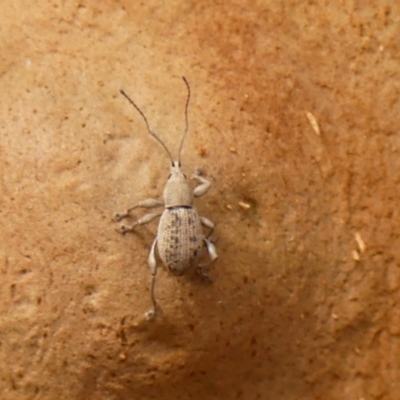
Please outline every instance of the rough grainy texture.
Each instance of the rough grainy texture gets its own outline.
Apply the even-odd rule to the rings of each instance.
[[[87,399],[91,400],[150,399],[397,400],[400,392],[400,118],[400,5],[394,0],[368,1],[170,1],[166,2],[110,1],[4,1],[1,6],[0,111],[1,230],[0,235],[0,391],[2,400]],[[118,92],[122,88],[139,102],[151,125],[176,155],[184,123],[185,90],[180,75],[185,75],[191,84],[190,129],[181,159],[188,175],[201,165],[214,186],[195,206],[215,222],[219,259],[210,272],[214,284],[206,285],[194,274],[177,278],[159,269],[156,295],[163,310],[152,323],[145,320],[144,312],[149,308],[147,256],[157,225],[139,228],[137,235],[119,236],[110,216],[141,199],[161,195],[170,161],[158,144],[148,135],[142,119]]]
[[[195,266],[195,263],[200,255],[200,251],[204,246],[204,237],[199,217],[196,211],[192,208],[177,207],[172,209],[166,209],[161,217],[157,237],[158,238],[157,245],[160,257],[168,269],[175,275],[182,275],[188,270],[190,266]]]

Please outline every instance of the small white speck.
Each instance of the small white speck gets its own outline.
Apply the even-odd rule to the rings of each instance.
[[[251,205],[247,203],[243,202],[239,201],[241,202],[238,202],[238,204],[241,208],[246,209],[246,210],[251,208]]]
[[[360,256],[357,250],[353,250],[352,252],[352,256],[355,261],[360,261]]]
[[[308,112],[306,112],[306,115],[313,129],[317,135],[320,135],[320,129],[317,121],[315,117],[312,113]]]
[[[366,248],[366,246],[362,238],[360,233],[358,232],[356,232],[355,235],[355,239],[359,248],[360,252],[363,253],[365,252]]]

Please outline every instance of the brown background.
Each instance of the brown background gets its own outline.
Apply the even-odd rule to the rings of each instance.
[[[5,400],[34,399],[195,399],[350,400],[400,399],[400,228],[399,223],[400,137],[400,7],[396,1],[176,1],[39,1],[15,0],[1,2],[0,57],[1,244],[0,249],[0,398]],[[182,159],[187,175],[201,165],[214,186],[197,204],[199,211],[217,223],[215,236],[220,258],[210,271],[214,283],[206,285],[196,276],[176,278],[160,268],[156,291],[162,311],[154,322],[145,321],[144,314],[149,309],[147,254],[156,229],[155,223],[124,237],[117,233],[110,217],[140,199],[160,195],[168,173],[168,158],[159,145],[148,136],[142,119],[118,92],[122,87],[141,105],[153,127],[175,154],[184,124],[185,87],[180,77],[185,74],[191,84],[190,129]],[[321,133],[309,121],[307,113],[317,120]]]

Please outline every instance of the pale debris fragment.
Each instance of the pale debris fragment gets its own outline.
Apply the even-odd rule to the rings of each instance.
[[[240,207],[246,210],[251,208],[251,205],[247,203],[240,201],[239,200],[238,204]]]
[[[331,315],[334,320],[338,320],[339,316],[337,315],[339,314],[333,313]]]
[[[237,151],[235,147],[230,147],[230,152],[232,153],[236,153]]]
[[[359,249],[361,253],[364,253],[366,249],[366,246],[359,232],[356,232],[355,235],[355,239],[358,245]]]
[[[360,256],[357,250],[352,250],[352,256],[355,261],[360,261]]]
[[[312,127],[317,135],[320,136],[320,129],[317,121],[315,117],[312,113],[308,112],[306,112],[306,115]]]

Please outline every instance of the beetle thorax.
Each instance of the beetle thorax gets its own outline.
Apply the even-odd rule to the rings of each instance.
[[[167,208],[182,206],[192,206],[193,202],[193,195],[185,176],[182,172],[180,168],[180,164],[178,161],[174,161],[170,169],[170,174],[167,181],[166,185],[164,189],[163,196],[166,209]]]

